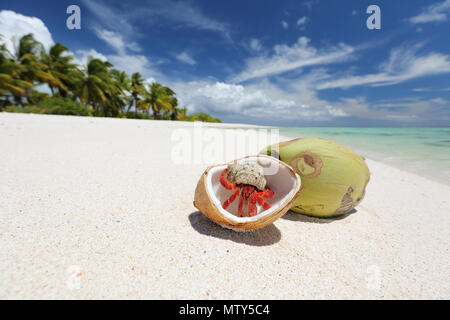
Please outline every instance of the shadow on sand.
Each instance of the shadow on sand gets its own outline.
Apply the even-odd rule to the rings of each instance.
[[[280,218],[292,221],[296,221],[310,223],[315,223],[319,224],[330,223],[340,220],[344,219],[350,215],[356,213],[357,211],[356,209],[352,209],[351,211],[343,215],[334,217],[324,218],[318,218],[297,213],[290,210],[282,217]]]
[[[201,234],[215,237],[221,239],[230,240],[235,242],[253,246],[268,246],[279,242],[281,238],[281,233],[277,227],[273,224],[272,224],[261,229],[249,232],[237,232],[222,227],[215,223],[198,211],[194,211],[189,216],[189,221],[194,229]]]

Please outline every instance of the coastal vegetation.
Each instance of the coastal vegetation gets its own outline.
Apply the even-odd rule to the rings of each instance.
[[[111,63],[90,56],[85,66],[76,64],[74,56],[70,54],[67,47],[60,43],[56,43],[47,52],[41,43],[34,38],[32,34],[27,34],[20,38],[15,45],[15,52],[10,52],[0,38],[0,111],[13,112],[70,115],[106,117],[135,118],[142,119],[220,122],[220,120],[205,113],[188,114],[186,108],[181,108],[175,93],[172,89],[157,82],[147,83],[140,73],[136,72],[130,75],[123,71],[115,69]],[[47,86],[49,93],[44,92]]]

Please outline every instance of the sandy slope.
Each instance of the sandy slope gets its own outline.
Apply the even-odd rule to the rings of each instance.
[[[206,163],[175,165],[173,157],[174,135],[193,136],[192,123],[180,123],[111,119],[103,119],[0,113],[0,298],[315,298],[450,298],[449,237],[450,187],[373,161],[367,161],[372,174],[365,199],[355,212],[342,218],[322,220],[289,213],[272,225],[253,233],[236,233],[219,227],[197,212],[192,203],[195,185]]]

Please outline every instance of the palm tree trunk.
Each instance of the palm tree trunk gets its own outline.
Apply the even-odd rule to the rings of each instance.
[[[68,92],[60,89],[58,89],[58,93],[61,97],[66,98],[68,94],[66,93]]]
[[[23,110],[23,105],[21,96],[14,96],[14,100],[16,104],[17,105],[19,105]]]
[[[4,99],[3,102],[1,106],[0,105],[0,110],[1,110],[9,104],[9,98],[6,94],[4,97],[5,97],[5,101]]]
[[[134,100],[135,99],[132,99],[129,104],[126,112],[128,113],[130,110],[133,104]]]
[[[154,105],[152,105],[153,115],[155,120],[157,120],[159,117],[159,113],[156,106]]]
[[[137,105],[137,99],[135,99],[135,116],[137,119],[137,114],[138,110]]]
[[[26,90],[26,95],[25,97],[28,104],[32,104],[34,103],[31,98],[31,94],[30,90]]]

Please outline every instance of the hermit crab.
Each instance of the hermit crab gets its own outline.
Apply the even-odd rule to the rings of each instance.
[[[211,166],[205,170],[198,182],[195,192],[194,206],[213,221],[224,227],[240,231],[259,229],[270,224],[287,212],[300,193],[301,182],[300,177],[289,165],[275,158],[264,155],[258,155],[238,159],[228,163]]]
[[[235,162],[222,171],[220,178],[220,182],[226,189],[231,190],[237,189],[222,205],[222,209],[227,209],[230,204],[240,195],[238,207],[238,214],[241,218],[243,211],[244,201],[248,203],[248,216],[255,216],[257,212],[256,202],[266,210],[272,206],[263,199],[269,199],[274,195],[273,191],[266,186],[266,180],[264,176],[263,167],[256,162],[249,162],[241,163]]]

